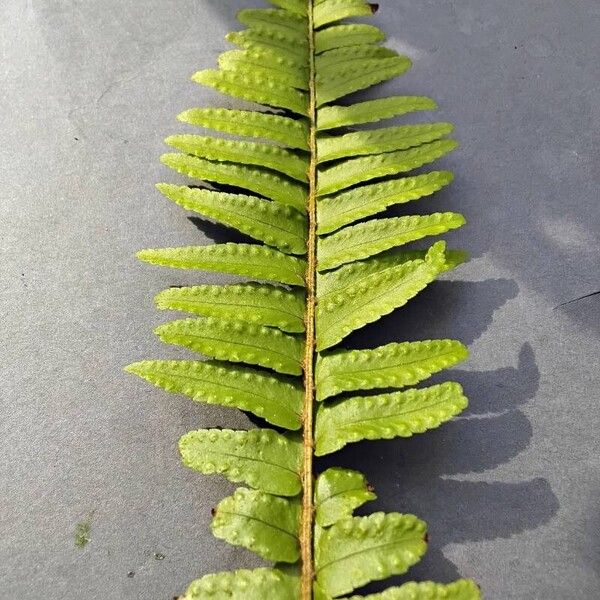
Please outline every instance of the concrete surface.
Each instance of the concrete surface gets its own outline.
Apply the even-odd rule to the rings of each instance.
[[[189,472],[179,465],[175,442],[184,431],[205,426],[245,426],[246,417],[165,394],[121,373],[122,365],[144,357],[184,356],[156,342],[151,329],[167,317],[152,310],[152,294],[169,285],[223,279],[138,265],[131,256],[141,247],[202,243],[220,233],[215,227],[197,227],[152,188],[156,181],[177,179],[158,163],[164,135],[185,129],[173,118],[179,110],[198,105],[236,105],[188,81],[193,70],[213,65],[227,31],[236,28],[234,9],[261,2],[178,0],[7,0],[0,4],[1,91],[0,120],[0,274],[2,438],[0,525],[0,597],[15,600],[169,600],[199,574],[260,561],[213,538],[209,535],[210,509],[234,486]],[[380,495],[372,509],[415,511],[430,523],[431,551],[410,577],[448,580],[461,575],[477,578],[489,600],[572,600],[600,598],[599,295],[574,300],[600,290],[598,241],[600,5],[596,0],[508,0],[504,2],[384,0],[376,21],[390,33],[390,45],[413,56],[414,70],[377,93],[428,94],[438,99],[441,109],[434,118],[455,121],[462,149],[438,165],[456,170],[457,182],[431,202],[440,209],[465,211],[471,226],[450,236],[452,245],[469,249],[474,260],[405,309],[353,339],[356,344],[453,335],[471,344],[472,359],[454,372],[472,398],[467,416],[420,438],[347,448],[335,462],[364,469]],[[90,542],[81,549],[75,545],[76,527],[90,521]],[[427,200],[410,210],[428,211]]]

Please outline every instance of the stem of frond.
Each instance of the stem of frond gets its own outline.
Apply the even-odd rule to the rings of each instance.
[[[310,145],[309,185],[307,205],[308,223],[307,261],[306,282],[307,297],[305,318],[306,338],[304,365],[304,382],[305,392],[303,412],[303,486],[302,517],[300,537],[301,549],[301,600],[311,600],[314,576],[313,555],[313,458],[314,396],[315,384],[314,380],[316,277],[317,260],[316,251],[317,244],[316,235],[317,226],[316,195],[317,180],[316,105],[314,27],[313,12],[313,0],[308,0],[309,77],[309,93],[310,97],[309,110],[310,130],[309,147]]]

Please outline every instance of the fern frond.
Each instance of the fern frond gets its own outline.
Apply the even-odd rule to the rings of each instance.
[[[253,570],[240,570],[233,572],[223,572],[207,575],[193,582],[188,588],[185,594],[180,600],[263,600],[267,598],[297,598],[300,589],[299,578],[285,574],[278,569],[266,568],[260,568]]]
[[[319,212],[319,221],[317,231],[320,235],[330,233],[344,226],[373,215],[383,211],[392,205],[404,203],[430,195],[447,185],[454,179],[452,173],[447,171],[436,171],[425,174],[391,180],[380,183],[364,185],[332,196],[321,197],[318,202]]]
[[[289,254],[306,254],[307,221],[305,216],[293,208],[256,197],[237,194],[232,194],[169,184],[158,184],[157,189],[172,201],[186,209],[216,220],[241,232]]]
[[[323,530],[316,547],[316,579],[325,592],[334,597],[351,592],[355,589],[373,581],[404,573],[411,566],[417,563],[427,549],[425,523],[414,516],[395,513],[375,513],[367,517],[352,517],[337,522],[329,528]]]
[[[433,123],[427,124],[408,125],[349,133],[344,135],[325,137],[318,140],[318,155],[320,163],[347,157],[382,153],[411,148],[427,142],[438,140],[452,132],[453,126],[449,123]]]
[[[316,522],[320,527],[328,527],[341,520],[351,516],[354,510],[369,501],[373,500],[377,497],[370,488],[363,474],[355,471],[333,467],[328,469],[317,478],[315,486],[315,506],[316,512],[315,516]]]
[[[180,393],[196,401],[236,408],[249,411],[276,426],[292,430],[300,429],[303,392],[300,386],[294,382],[263,372],[243,367],[235,367],[226,363],[174,360],[157,360],[134,363],[125,368],[127,372],[135,374],[151,383],[172,393]]]
[[[149,249],[138,252],[137,256],[140,260],[157,265],[175,268],[215,271],[282,283],[303,286],[306,264],[304,260],[290,256],[273,249],[257,245],[237,243],[228,243],[209,246],[196,246],[176,248]]]
[[[296,496],[301,490],[300,466],[301,452],[301,445],[299,441],[268,429],[256,429],[248,431],[240,431],[211,429],[193,431],[186,434],[179,440],[179,448],[183,462],[188,467],[205,474],[219,473],[223,475],[232,482],[243,482],[253,488],[272,494],[283,496]]]
[[[435,213],[423,216],[417,215],[373,220],[347,227],[319,240],[319,262],[318,267],[320,271],[334,268],[346,263],[364,259],[394,247],[432,235],[437,235],[462,226],[466,221],[460,213]]]
[[[221,162],[230,162],[254,165],[268,168],[303,182],[307,182],[307,176],[308,162],[306,158],[290,151],[273,145],[244,141],[231,140],[186,134],[167,137],[166,143],[187,154]]]
[[[373,396],[350,398],[320,405],[317,415],[315,440],[316,444],[315,454],[321,456],[334,452],[347,444],[362,440],[391,439],[395,437],[407,437],[436,427],[460,413],[468,405],[459,383],[448,382],[443,384],[429,387]]]
[[[327,51],[343,47],[377,43],[385,40],[385,35],[383,31],[377,27],[365,24],[350,24],[346,25],[337,25],[329,27],[315,33],[315,50],[317,54]]]
[[[299,557],[299,528],[300,506],[298,500],[278,497],[261,491],[238,488],[233,495],[225,498],[215,507],[212,525],[213,534],[218,538],[223,539],[233,545],[245,547],[267,560],[278,562],[295,563]]]
[[[194,108],[182,112],[176,117],[182,122],[217,131],[243,136],[269,140],[294,148],[308,150],[308,126],[304,121],[276,115],[266,114],[261,112],[211,108]]]
[[[319,111],[318,130],[325,130],[365,123],[370,123],[417,111],[437,109],[437,104],[431,98],[415,96],[397,96],[367,101],[347,106],[323,106]],[[380,49],[376,46],[365,46],[365,48],[371,48]],[[326,53],[320,56],[324,58],[331,53]]]
[[[319,171],[318,196],[327,195],[366,181],[377,178],[407,172],[434,161],[452,151],[457,147],[457,142],[453,140],[439,140],[413,148],[407,150],[366,156],[349,160],[341,164],[325,168]]]
[[[271,326],[292,333],[302,333],[305,329],[303,318],[305,301],[304,293],[297,290],[289,290],[265,284],[255,284],[249,283],[233,285],[206,285],[168,289],[159,293],[155,298],[157,308],[182,311],[202,316],[240,319],[250,323]]]
[[[167,166],[189,177],[212,182],[244,188],[278,202],[295,207],[302,212],[305,212],[306,188],[301,184],[290,180],[271,171],[257,167],[211,161],[179,153],[168,153],[161,156],[161,161]]]
[[[364,596],[352,596],[346,600],[479,600],[481,596],[478,586],[471,580],[463,579],[447,584],[440,584],[429,581],[417,583],[415,582],[409,582],[398,587],[389,588],[383,592]]]
[[[302,373],[302,363],[304,348],[303,339],[283,333],[278,329],[248,323],[238,320],[209,317],[173,321],[162,325],[155,329],[155,332],[163,342],[183,346],[212,358],[234,362],[239,362],[257,365],[285,374],[298,375]]]
[[[337,346],[346,336],[407,303],[440,275],[464,261],[466,255],[438,241],[427,250],[397,250],[398,246],[457,228],[465,222],[461,214],[447,212],[380,219],[376,217],[390,206],[430,196],[453,180],[450,172],[410,173],[455,149],[450,123],[403,124],[355,131],[346,128],[437,107],[433,100],[420,96],[396,96],[353,103],[346,96],[404,73],[412,65],[409,58],[379,44],[385,37],[380,28],[343,19],[371,15],[378,7],[364,0],[269,0],[277,8],[243,9],[237,17],[246,28],[226,36],[237,47],[218,56],[218,68],[198,71],[191,79],[232,97],[261,105],[251,109],[192,108],[179,114],[179,121],[231,136],[176,134],[165,141],[179,151],[162,156],[164,165],[199,182],[192,186],[158,184],[159,191],[178,205],[253,238],[257,243],[236,243],[141,250],[137,257],[151,264],[241,276],[258,282],[168,288],[155,296],[157,308],[187,312],[195,317],[170,321],[155,330],[161,341],[204,354],[209,360],[149,360],[131,364],[126,370],[169,392],[180,393],[196,401],[240,409],[285,432],[262,428],[240,431],[217,429],[193,431],[179,439],[183,464],[204,474],[216,473],[247,485],[219,503],[213,514],[213,534],[276,563],[276,567],[210,575],[193,582],[183,599],[284,600],[332,600],[369,582],[405,572],[426,550],[425,524],[412,515],[376,513],[367,517],[353,517],[355,510],[376,496],[360,472],[333,467],[315,477],[314,459],[360,440],[405,437],[436,427],[460,412],[468,404],[459,384],[450,382],[419,389],[410,387],[467,357],[467,349],[454,339],[393,343],[373,349],[345,350]],[[368,597],[372,600],[439,598],[476,600],[480,593],[471,581],[462,580],[452,584],[410,583]],[[379,395],[360,395],[378,389]]]
[[[398,388],[415,385],[436,373],[466,359],[469,351],[463,344],[455,340],[445,339],[398,343],[393,343],[370,350],[337,351],[329,355],[318,356],[316,366],[317,400],[323,400],[343,392],[381,388]]]

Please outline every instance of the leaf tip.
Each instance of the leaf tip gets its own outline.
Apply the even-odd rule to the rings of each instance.
[[[169,328],[169,323],[163,323],[153,328],[153,333],[159,337],[162,341],[164,341],[164,337],[167,332],[168,334]]]
[[[177,147],[177,145],[178,139],[182,136],[173,135],[169,135],[171,136],[167,136],[164,140],[165,144],[166,144],[172,147]]]
[[[125,365],[127,366],[123,367],[123,371],[127,373],[132,373],[134,372],[133,368],[133,364],[129,364],[131,365]]]
[[[169,300],[171,288],[168,289],[162,290],[155,295],[153,299],[155,306],[159,309],[169,309],[168,299]]]
[[[153,255],[154,251],[151,249],[143,249],[139,251],[135,253],[135,255],[137,259],[143,262],[151,262],[152,260]]]
[[[161,163],[169,167],[172,163],[173,158],[178,155],[175,153],[165,153],[160,156],[160,159]]]
[[[142,361],[138,362],[132,363],[124,367],[123,366],[123,371],[130,374],[140,375],[140,374],[145,363],[144,361]]]
[[[188,110],[183,111],[176,115],[177,120],[181,122],[189,122],[190,114],[192,113],[192,109],[188,109]]]
[[[163,183],[159,183],[155,184],[156,189],[164,195],[167,196],[169,192],[175,191],[179,186],[171,184]]]
[[[208,82],[206,81],[211,79],[210,73],[210,70],[202,70],[196,72],[192,74],[190,79],[195,82],[201,84]]]

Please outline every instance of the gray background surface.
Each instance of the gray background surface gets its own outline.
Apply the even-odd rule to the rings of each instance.
[[[184,129],[174,118],[178,111],[197,105],[235,105],[187,80],[195,69],[213,66],[217,54],[227,48],[222,36],[235,27],[235,9],[261,2],[182,0],[3,0],[0,9],[1,84],[0,89],[0,293],[2,432],[0,524],[0,597],[10,599],[169,600],[199,574],[258,562],[245,551],[215,540],[209,534],[210,510],[233,486],[180,467],[175,442],[186,431],[205,426],[248,424],[243,415],[169,396],[119,371],[124,364],[146,357],[185,356],[156,342],[151,329],[167,317],[153,310],[152,295],[170,284],[223,281],[218,278],[139,265],[132,258],[137,248],[202,243],[222,234],[215,227],[198,228],[153,189],[154,182],[175,179],[158,161],[164,135]],[[417,438],[348,448],[334,462],[364,470],[380,495],[370,509],[414,511],[430,523],[431,551],[410,577],[448,580],[459,575],[477,578],[488,599],[600,599],[599,325],[600,295],[560,305],[598,290],[600,5],[596,0],[509,0],[502,2],[384,0],[376,20],[390,35],[389,45],[412,56],[415,69],[377,93],[427,94],[440,101],[435,119],[455,121],[462,148],[438,165],[455,170],[458,179],[448,190],[410,210],[462,210],[471,224],[448,239],[472,253],[472,262],[426,291],[418,301],[352,340],[357,344],[453,335],[470,344],[473,358],[454,372],[472,398],[467,415],[432,433]],[[76,524],[91,517],[91,542],[82,550],[74,545]]]

